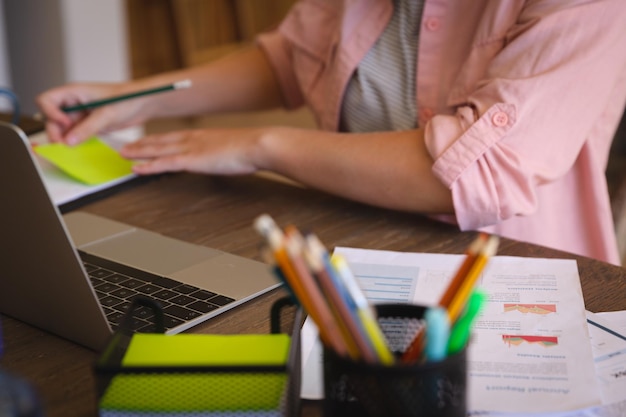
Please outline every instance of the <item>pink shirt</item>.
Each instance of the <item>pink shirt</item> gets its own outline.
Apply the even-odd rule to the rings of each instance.
[[[482,230],[519,240],[543,245],[619,264],[613,221],[604,172],[613,135],[626,102],[626,4],[624,0],[465,1],[427,0],[424,8],[417,60],[416,95],[419,125],[424,127],[427,148],[434,160],[433,172],[452,192],[456,216],[439,218],[456,222],[461,230]],[[258,41],[273,65],[288,107],[309,105],[322,129],[337,130],[341,100],[352,72],[386,26],[392,12],[391,0],[302,0],[296,4],[276,31],[262,35]]]

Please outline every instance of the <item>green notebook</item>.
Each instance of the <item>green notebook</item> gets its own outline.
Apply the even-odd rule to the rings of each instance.
[[[230,371],[193,373],[172,372],[157,374],[117,374],[100,401],[101,415],[145,415],[170,416],[212,412],[221,415],[244,412],[251,415],[280,415],[280,405],[284,395],[287,381],[287,372],[236,372]],[[182,334],[174,335],[150,334],[135,334],[122,361],[122,367],[161,367],[234,366],[243,370],[255,366],[283,366],[287,364],[290,342],[289,336],[282,334],[254,335],[202,335]]]

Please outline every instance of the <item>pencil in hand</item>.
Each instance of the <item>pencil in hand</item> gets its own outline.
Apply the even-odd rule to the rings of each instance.
[[[61,107],[61,110],[66,113],[89,110],[122,101],[149,95],[170,91],[188,88],[192,87],[192,81],[188,79],[153,88],[138,91],[130,93],[74,105]],[[33,115],[34,120],[45,121],[45,117],[40,112]]]

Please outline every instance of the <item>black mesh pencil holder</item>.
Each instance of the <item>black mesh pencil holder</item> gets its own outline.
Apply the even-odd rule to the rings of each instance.
[[[405,364],[399,363],[392,366],[366,364],[338,356],[330,349],[324,348],[323,368],[324,372],[324,416],[329,417],[352,415],[371,417],[377,416],[392,417],[431,417],[465,417],[467,413],[467,376],[466,349],[439,362],[416,364]],[[424,307],[402,304],[376,305],[379,324],[393,353],[398,357],[408,348],[420,325],[419,322],[425,311]]]
[[[299,325],[294,325],[290,339],[288,358],[286,365],[209,366],[197,365],[123,367],[122,361],[134,334],[122,323],[98,358],[94,366],[97,388],[98,409],[101,417],[114,417],[132,415],[194,416],[203,415],[290,417],[299,415],[300,403],[300,348]],[[271,333],[280,333],[285,326],[285,308],[293,305],[289,299],[280,299],[271,308]],[[126,316],[131,317],[135,308],[152,308],[155,314],[155,333],[163,333],[159,311],[161,306],[145,299],[138,299]],[[295,324],[301,321],[301,311],[297,310]],[[133,404],[129,412],[127,404]],[[114,401],[109,400],[114,395]]]

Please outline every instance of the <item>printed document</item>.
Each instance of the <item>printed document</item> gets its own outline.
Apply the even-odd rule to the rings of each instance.
[[[468,409],[474,413],[494,412],[545,413],[584,409],[602,404],[596,377],[577,266],[575,260],[529,258],[497,256],[491,258],[477,285],[488,293],[488,303],[476,322],[468,352]],[[424,305],[434,305],[438,301],[465,255],[411,253],[345,248],[336,248],[347,260],[368,298],[373,303],[407,302]],[[318,398],[323,396],[320,371],[309,371],[321,362],[318,344],[306,342],[303,346],[303,398]]]
[[[608,404],[626,400],[626,316],[621,321],[616,319],[625,312],[601,313],[595,314],[587,311],[587,320],[591,338],[591,344],[603,403]]]
[[[594,313],[587,312],[587,319],[596,371],[596,377],[599,384],[603,405],[578,410],[552,413],[533,414],[537,417],[622,417],[626,416],[626,311]],[[490,412],[488,413],[475,413],[483,417],[528,417],[522,413],[500,413]]]

